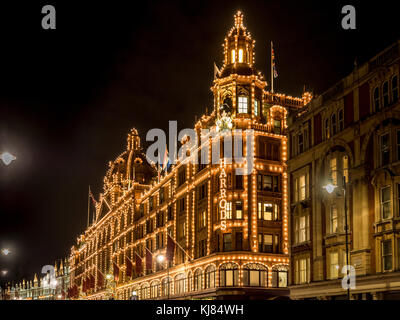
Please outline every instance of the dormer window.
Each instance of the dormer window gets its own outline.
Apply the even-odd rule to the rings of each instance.
[[[238,57],[239,63],[243,63],[243,49],[239,49],[238,53]]]
[[[231,53],[231,59],[232,63],[235,63],[236,60],[235,51],[236,50],[232,50]]]
[[[248,113],[248,97],[244,96],[239,96],[238,99],[238,113]]]

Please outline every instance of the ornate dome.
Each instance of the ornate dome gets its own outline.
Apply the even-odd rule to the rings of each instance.
[[[140,138],[137,130],[133,128],[128,135],[127,140],[127,149],[114,160],[109,162],[109,168],[104,179],[104,192],[117,185],[123,188],[128,188],[133,182],[137,182],[141,184],[148,184],[152,178],[156,175],[156,169],[151,165],[148,162],[145,154],[140,146]]]
[[[243,14],[239,11],[234,16],[235,20],[234,27],[231,29],[226,37],[223,45],[224,49],[224,64],[217,76],[219,78],[227,77],[231,74],[236,74],[249,76],[250,75],[257,75],[257,70],[253,67],[255,62],[254,52],[255,40],[252,40],[251,35],[243,24]]]

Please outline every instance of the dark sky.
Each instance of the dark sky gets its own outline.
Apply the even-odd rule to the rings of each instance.
[[[2,4],[0,14],[0,151],[9,151],[19,158],[7,168],[0,162],[0,247],[10,247],[13,251],[12,257],[0,257],[0,266],[10,269],[9,280],[31,275],[43,266],[67,255],[76,238],[85,228],[87,216],[87,191],[90,184],[96,197],[102,190],[102,182],[108,163],[126,148],[126,134],[135,126],[144,140],[147,129],[168,127],[168,120],[177,120],[180,128],[193,126],[195,116],[212,107],[211,87],[213,76],[213,62],[222,65],[222,43],[225,35],[232,26],[234,13],[239,9],[244,12],[244,22],[256,41],[256,65],[269,79],[269,42],[273,40],[279,76],[275,83],[275,91],[300,96],[304,85],[320,94],[352,70],[355,57],[361,63],[400,38],[398,24],[399,12],[390,1],[373,2],[335,1],[211,1],[153,2],[103,1],[84,4],[80,1],[31,1]],[[357,11],[357,30],[341,30],[341,7],[346,4],[354,4]],[[41,7],[46,4],[54,4],[57,14],[57,30],[41,29]]]

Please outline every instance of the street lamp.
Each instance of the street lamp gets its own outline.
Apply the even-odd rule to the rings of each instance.
[[[8,272],[7,270],[2,270],[1,272],[2,276],[6,276]]]
[[[6,255],[10,254],[10,250],[6,248],[4,248],[1,250],[2,254],[8,256]]]
[[[157,260],[160,264],[164,262],[165,261],[167,261],[167,299],[169,300],[170,289],[170,285],[169,270],[169,265],[166,256],[162,254],[159,254],[156,258]]]
[[[16,160],[16,157],[8,152],[4,152],[0,154],[0,159],[2,160],[4,164],[8,166],[12,161]]]
[[[343,185],[342,189],[344,197],[344,203],[345,223],[345,239],[346,259],[346,264],[347,280],[348,284],[347,289],[347,299],[350,300],[350,289],[349,280],[350,282],[349,275],[349,259],[348,238],[348,230],[347,213],[346,182],[346,178],[347,177],[343,176]],[[325,186],[322,187],[330,194],[337,188],[337,186],[332,184],[333,183],[330,183]]]
[[[136,291],[132,291],[131,301],[132,300],[137,300],[138,299],[137,294],[137,292]]]

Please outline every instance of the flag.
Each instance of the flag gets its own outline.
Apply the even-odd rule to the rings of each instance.
[[[166,257],[168,261],[168,263],[172,262],[174,257],[175,246],[175,242],[169,234],[167,234],[167,242]]]
[[[275,56],[273,47],[273,43],[271,41],[271,60],[273,72],[273,77],[276,78],[278,77],[278,75],[275,62]]]
[[[146,270],[152,270],[152,254],[148,248],[146,246]]]
[[[104,282],[104,278],[102,273],[98,270],[97,273],[97,288],[103,288]]]
[[[218,74],[219,74],[220,71],[214,61],[214,81],[216,79]]]
[[[142,262],[142,258],[135,252],[135,270],[137,274],[141,274],[143,270]]]
[[[119,269],[118,265],[114,262],[113,263],[113,269],[114,277],[114,281],[117,282],[119,281]]]
[[[170,165],[170,161],[168,155],[168,150],[166,145],[164,156],[163,158],[162,169],[163,171],[168,169]]]
[[[126,270],[126,276],[131,277],[132,275],[133,265],[130,259],[126,256],[125,258]]]
[[[94,198],[94,197],[91,191],[90,186],[89,187],[89,197],[90,197],[92,201],[94,206],[96,206],[97,202]]]

